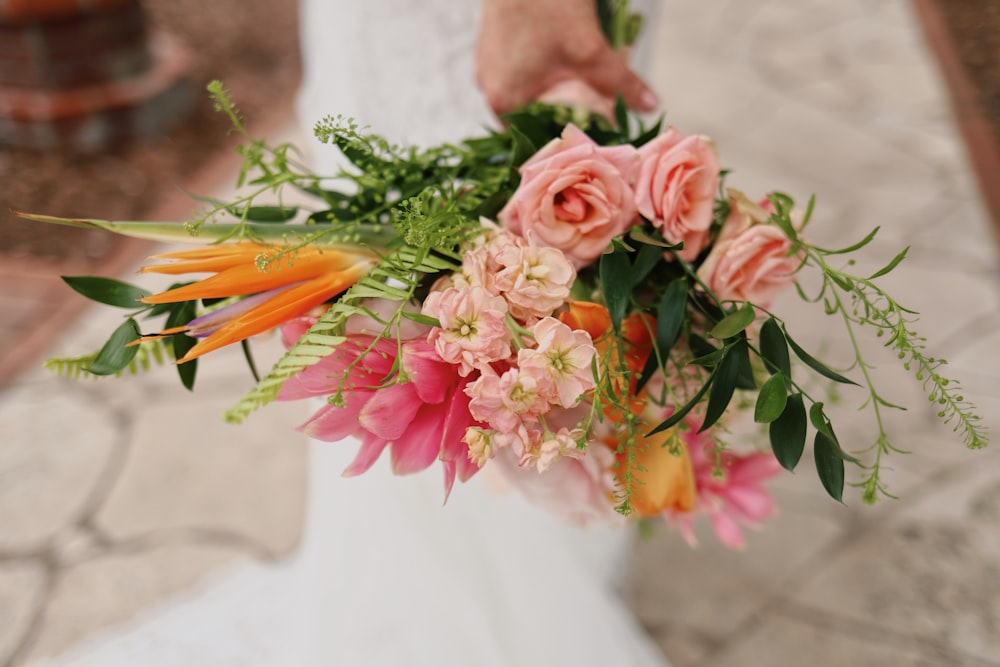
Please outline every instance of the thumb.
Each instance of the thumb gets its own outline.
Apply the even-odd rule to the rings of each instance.
[[[616,95],[621,94],[627,106],[632,109],[644,112],[655,111],[660,105],[659,98],[643,79],[630,69],[622,55],[609,48],[605,55],[580,70],[580,77],[596,91],[613,99]]]

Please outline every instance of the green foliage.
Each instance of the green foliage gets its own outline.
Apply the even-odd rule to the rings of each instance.
[[[133,348],[136,352],[132,359],[120,370],[110,375],[120,377],[126,373],[133,375],[150,370],[154,366],[161,366],[173,360],[173,356],[163,340],[145,340]],[[42,367],[61,376],[76,380],[82,377],[98,378],[110,376],[89,372],[98,356],[98,351],[90,354],[73,357],[52,358],[45,361]]]

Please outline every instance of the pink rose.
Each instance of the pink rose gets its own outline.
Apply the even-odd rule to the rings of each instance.
[[[719,184],[719,168],[713,148],[707,139],[699,136],[685,137],[672,127],[668,132],[645,144],[639,149],[640,163],[635,189],[638,212],[653,223],[669,243],[684,243],[684,248],[676,255],[686,261],[693,261],[708,244],[715,199]]]
[[[552,141],[521,166],[521,184],[498,217],[501,224],[513,231],[542,245],[561,249],[578,269],[590,263],[602,253],[612,238],[621,234],[636,221],[636,209],[630,182],[637,165],[638,153],[632,146],[601,147],[574,125],[567,125],[561,137]]]
[[[698,275],[720,299],[746,301],[767,308],[778,294],[791,285],[802,260],[800,254],[791,254],[792,243],[779,227],[767,222],[767,212],[738,193],[733,193],[731,212],[713,248],[698,270]]]

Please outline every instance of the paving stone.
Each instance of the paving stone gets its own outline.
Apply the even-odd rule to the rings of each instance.
[[[1000,654],[1000,552],[978,533],[988,529],[971,522],[920,520],[901,521],[870,532],[856,542],[847,546],[816,573],[793,597],[800,604],[847,617],[873,628],[887,628],[898,634],[920,636],[928,641],[989,660]]]
[[[837,522],[828,517],[798,513],[792,508],[767,520],[761,532],[748,532],[746,551],[732,551],[720,545],[703,519],[696,528],[700,546],[692,550],[675,531],[661,529],[651,538],[639,542],[636,549],[633,574],[630,583],[632,605],[643,622],[661,642],[668,656],[672,639],[680,635],[690,635],[696,639],[685,643],[686,649],[696,652],[721,643],[794,578],[799,570],[820,557],[841,531]]]
[[[893,640],[868,633],[859,636],[855,629],[839,627],[827,619],[818,619],[813,623],[793,615],[785,616],[763,616],[752,632],[732,642],[721,652],[702,664],[718,667],[800,667],[805,664],[821,667],[935,667],[988,667],[994,663],[988,663],[970,656],[942,650],[933,651],[898,639]]]
[[[0,548],[12,550],[29,550],[53,539],[57,532],[75,519],[83,508],[83,503],[94,490],[113,455],[119,434],[115,416],[99,403],[89,399],[83,391],[52,391],[54,384],[9,389],[0,405],[0,432],[4,436],[0,450]]]
[[[57,655],[89,635],[126,621],[153,603],[190,588],[211,571],[225,564],[235,567],[246,558],[232,549],[193,543],[157,546],[130,553],[110,554],[72,566],[63,572],[46,609],[44,623],[26,661]]]
[[[145,406],[134,416],[131,452],[117,484],[96,517],[98,524],[114,538],[121,540],[167,530],[208,529],[236,534],[254,542],[271,555],[285,553],[297,543],[301,530],[305,487],[306,439],[291,429],[305,419],[306,404],[274,404],[254,416],[250,423],[238,427],[222,422],[222,414],[235,403],[237,397],[206,391],[200,400],[192,401],[189,395],[174,396],[172,400]]]
[[[45,591],[45,575],[42,567],[36,564],[27,562],[0,562],[0,664],[6,664],[6,661],[18,647],[27,631],[34,611]]]

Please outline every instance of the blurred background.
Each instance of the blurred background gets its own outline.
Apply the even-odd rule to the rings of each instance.
[[[29,2],[0,2],[0,427],[0,667],[57,664],[96,642],[111,640],[174,603],[199,596],[228,571],[292,559],[301,534],[307,461],[304,442],[293,431],[306,406],[278,406],[238,430],[219,419],[252,383],[237,353],[214,355],[202,365],[198,399],[192,400],[168,366],[128,380],[72,382],[40,368],[44,358],[93,352],[117,324],[118,312],[89,305],[61,282],[58,275],[129,275],[153,246],[104,234],[24,222],[7,210],[110,219],[184,219],[191,207],[189,192],[222,196],[236,179],[236,140],[203,91],[209,79],[223,79],[256,135],[310,144],[310,128],[297,127],[291,110],[300,74],[295,0]],[[714,138],[732,185],[755,197],[777,187],[801,200],[817,194],[817,215],[810,232],[819,245],[846,245],[882,227],[859,269],[876,269],[908,244],[910,257],[885,283],[902,304],[919,312],[930,355],[944,357],[995,434],[1000,406],[1000,7],[995,0],[785,0],[669,1],[655,23],[652,80],[672,124]],[[996,447],[970,453],[923,399],[919,386],[875,340],[863,343],[891,399],[912,408],[888,418],[895,445],[912,453],[891,456],[886,480],[899,498],[864,507],[855,488],[841,505],[825,497],[806,454],[798,470],[773,484],[782,511],[737,554],[720,548],[706,530],[696,551],[667,528],[640,543],[630,567],[627,595],[642,622],[677,667],[817,665],[1000,666],[1000,458]],[[790,331],[832,364],[847,363],[848,344],[827,321],[791,296],[778,306],[790,315]],[[835,420],[851,450],[870,445],[872,426],[858,396],[845,393]],[[275,341],[262,342],[262,357],[277,354]]]

